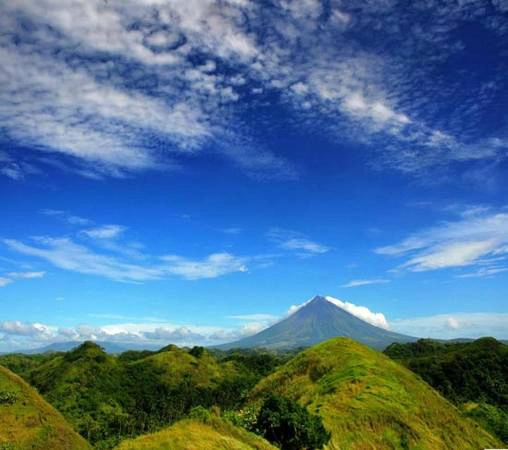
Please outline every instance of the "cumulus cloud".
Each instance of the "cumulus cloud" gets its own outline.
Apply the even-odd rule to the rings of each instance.
[[[69,342],[89,340],[114,342],[126,344],[144,345],[149,348],[159,348],[172,343],[183,346],[202,345],[213,345],[236,340],[255,333],[267,326],[262,323],[250,322],[234,328],[225,328],[209,326],[185,325],[178,325],[166,322],[128,322],[109,325],[96,326],[85,324],[67,327],[59,327],[45,324],[16,321],[0,321],[0,351],[13,351],[20,349],[35,348],[55,342]]]
[[[364,321],[380,328],[389,329],[389,325],[384,315],[385,314],[372,312],[369,308],[351,303],[342,301],[338,299],[329,296],[325,296],[326,300],[341,308]]]
[[[455,268],[475,266],[479,269],[473,272],[476,276],[491,276],[505,271],[504,263],[508,255],[508,214],[503,211],[498,212],[482,209],[467,209],[465,214],[461,214],[458,220],[444,222],[434,227],[414,233],[396,244],[375,249],[378,254],[406,258],[406,261],[399,266],[399,270],[408,270],[416,272],[450,268]],[[461,276],[474,276],[468,273]]]
[[[340,286],[346,288],[358,287],[361,286],[377,284],[385,284],[390,282],[390,280],[386,279],[354,279]]]

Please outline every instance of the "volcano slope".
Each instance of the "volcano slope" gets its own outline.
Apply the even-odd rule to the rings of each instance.
[[[57,411],[51,406],[31,387],[19,377],[8,370],[0,366],[0,449],[30,450],[91,450],[90,446],[82,437],[78,435]]]
[[[322,417],[325,427],[333,434],[327,449],[355,450],[408,449],[431,450],[500,448],[500,443],[476,423],[461,416],[457,409],[416,375],[384,355],[348,338],[335,338],[305,350],[258,384],[251,393],[250,402],[251,406],[259,405],[267,392],[290,397]]]

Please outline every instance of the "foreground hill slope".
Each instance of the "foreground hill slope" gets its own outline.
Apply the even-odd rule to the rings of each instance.
[[[340,336],[349,337],[373,348],[381,350],[394,342],[414,342],[416,338],[396,333],[377,327],[366,322],[353,315],[321,296],[317,296],[287,318],[258,333],[235,342],[218,346],[219,349],[244,348],[262,347],[272,349],[285,349],[301,347],[308,347],[331,338]]]
[[[252,392],[251,402],[257,405],[265,393],[271,392],[289,397],[308,407],[310,411],[320,415],[325,426],[333,435],[327,449],[399,449],[414,448],[421,450],[498,448],[501,444],[476,423],[462,417],[456,408],[410,371],[381,354],[347,338],[335,338],[302,352],[273,374],[262,380]]]
[[[216,417],[212,417],[205,421],[189,419],[183,420],[162,431],[122,443],[116,450],[277,450],[264,439],[257,436]]]
[[[35,390],[19,377],[8,370],[0,366],[0,448],[22,450],[28,449],[61,450],[83,450],[91,448],[83,438],[77,434],[58,412],[51,407]]]
[[[384,353],[401,363],[420,376],[429,384],[481,425],[508,445],[508,346],[491,337],[485,337],[472,342],[445,343],[426,339],[413,343],[403,344],[391,344]]]

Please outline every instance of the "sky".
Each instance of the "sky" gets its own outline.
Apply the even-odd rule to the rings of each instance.
[[[39,347],[54,342],[94,339],[148,345],[208,345],[238,339],[270,325],[316,294],[332,296],[350,311],[380,326],[415,336],[444,338],[490,336],[508,339],[508,3],[504,0],[421,1],[249,0],[15,0],[0,3],[0,287],[0,351]]]

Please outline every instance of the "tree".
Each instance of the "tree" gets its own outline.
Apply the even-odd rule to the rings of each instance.
[[[280,447],[283,450],[314,450],[321,449],[330,440],[331,434],[325,429],[319,416],[311,414],[306,409],[291,399],[271,394],[265,400],[257,416],[255,426],[255,430],[269,441]]]

